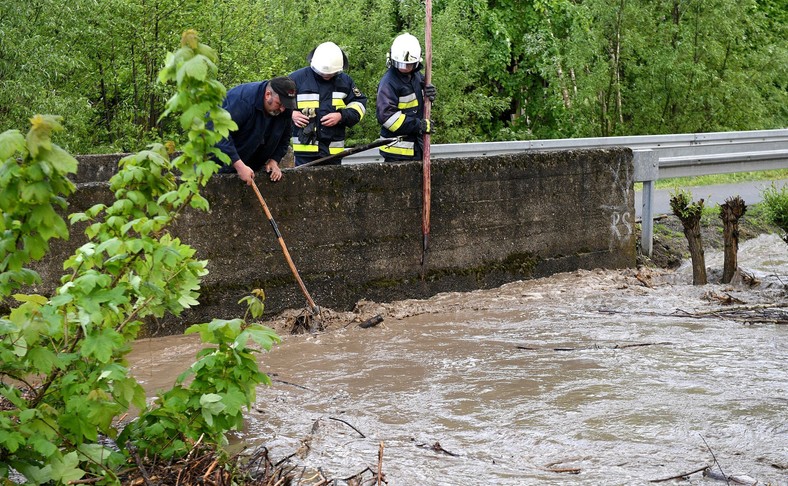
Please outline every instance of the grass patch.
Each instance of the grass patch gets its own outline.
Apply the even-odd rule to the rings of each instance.
[[[682,231],[670,227],[664,224],[658,223],[654,223],[654,235],[658,237],[662,237],[670,239],[680,239],[685,237]]]
[[[779,189],[773,184],[763,192],[764,200],[764,208],[765,218],[780,228],[783,233],[782,238],[788,243],[788,187],[784,186]]]
[[[748,172],[743,172],[724,174],[716,174],[693,177],[671,178],[658,180],[655,184],[655,189],[669,189],[679,187],[690,187],[723,184],[730,184],[740,182],[767,180],[775,180],[788,179],[788,169],[780,169],[776,170]],[[636,181],[635,186],[635,190],[642,190],[642,183]]]
[[[764,203],[757,203],[759,204],[748,205],[746,214],[744,216],[754,231],[760,233],[774,233],[776,230],[775,223],[772,219],[769,207]]]

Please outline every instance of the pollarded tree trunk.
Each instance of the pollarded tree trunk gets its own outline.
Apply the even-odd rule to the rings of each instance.
[[[726,199],[725,203],[720,206],[720,216],[724,225],[723,233],[724,239],[724,266],[722,279],[722,283],[730,283],[737,269],[737,258],[739,231],[738,221],[746,212],[746,204],[740,196],[736,196],[731,198]]]
[[[704,252],[703,247],[700,228],[700,220],[702,213],[704,200],[702,199],[694,203],[690,203],[691,197],[688,193],[680,192],[671,196],[670,201],[670,205],[673,212],[682,222],[684,233],[687,239],[690,253],[693,271],[693,285],[705,285],[707,281]]]

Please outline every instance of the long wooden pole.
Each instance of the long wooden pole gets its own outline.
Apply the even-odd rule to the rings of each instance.
[[[431,175],[430,152],[430,133],[424,133],[423,164],[423,196],[422,229],[423,241],[421,265],[422,278],[424,278],[427,252],[429,247],[431,196]],[[431,0],[426,0],[425,37],[425,84],[431,83],[432,59],[432,39],[431,35],[432,19],[432,4]],[[424,100],[424,119],[430,119],[431,103],[425,95]]]
[[[267,218],[272,226],[287,262],[302,292],[306,298],[312,312],[312,313],[316,315],[320,313],[319,307],[314,302],[306,288],[299,274],[291,257],[276,223],[271,213],[256,184],[253,183],[252,186],[263,209]]]

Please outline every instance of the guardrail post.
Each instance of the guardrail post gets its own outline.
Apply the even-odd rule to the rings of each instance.
[[[642,215],[641,230],[641,253],[651,258],[653,250],[653,216],[652,212],[653,200],[653,181],[643,181]]]
[[[651,258],[653,249],[653,215],[654,181],[658,180],[659,164],[658,154],[651,149],[633,151],[634,177],[634,181],[643,183],[641,222],[641,253]]]

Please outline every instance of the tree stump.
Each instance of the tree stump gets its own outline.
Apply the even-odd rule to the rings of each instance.
[[[693,285],[705,285],[707,282],[707,278],[705,266],[705,259],[700,228],[700,221],[704,203],[703,199],[691,204],[691,195],[683,191],[679,191],[671,196],[670,201],[670,205],[673,212],[679,219],[683,226],[683,231],[687,240],[691,258],[693,273]]]
[[[726,199],[724,204],[720,205],[720,217],[724,225],[723,231],[724,243],[724,266],[722,279],[722,283],[730,283],[738,267],[737,260],[739,233],[739,228],[738,224],[739,220],[746,212],[746,204],[740,196],[736,196]]]

